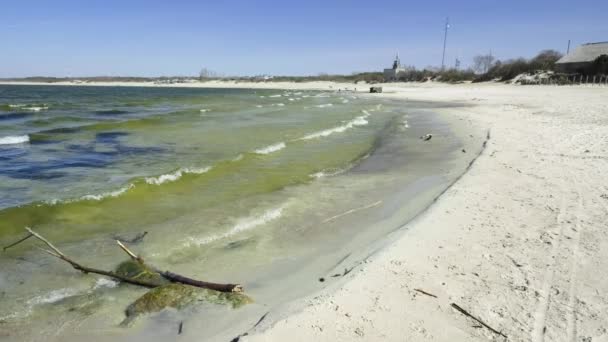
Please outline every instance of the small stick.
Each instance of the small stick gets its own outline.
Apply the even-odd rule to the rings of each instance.
[[[438,298],[436,295],[432,294],[421,289],[413,289],[416,291],[423,294],[431,297]]]
[[[473,319],[491,331],[496,334],[504,337],[507,338],[507,336],[501,332],[498,331],[491,327],[487,324],[478,318],[474,316],[456,304],[451,302],[451,306],[457,310],[464,315]]]
[[[7,246],[3,247],[3,251],[6,251],[7,249],[17,245],[18,244],[32,237],[33,236],[31,233],[29,234],[23,238]]]
[[[143,258],[142,258],[131,251],[119,240],[116,240],[116,241],[120,248],[124,251],[134,260],[138,262],[143,264]]]
[[[183,327],[183,322],[180,321],[178,329],[178,335],[181,335]]]

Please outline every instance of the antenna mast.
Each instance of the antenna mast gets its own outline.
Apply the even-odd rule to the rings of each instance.
[[[447,17],[446,20],[444,35],[443,51],[442,58],[441,70],[444,70],[445,66],[445,53],[446,49],[447,37],[449,25],[449,17]]]

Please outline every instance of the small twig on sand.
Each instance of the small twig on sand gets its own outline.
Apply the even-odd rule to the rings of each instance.
[[[181,335],[183,328],[183,322],[180,322],[178,328],[178,335]]]
[[[478,318],[474,316],[456,304],[451,302],[451,306],[457,310],[464,315],[471,318],[479,323],[491,331],[496,334],[505,337],[503,338],[507,338],[507,336],[501,332],[498,331],[487,324]]]
[[[421,289],[413,289],[416,291],[423,294],[431,297],[438,298],[436,295],[432,294]]]
[[[5,251],[10,248],[15,246],[24,241],[32,237],[33,236],[31,233],[29,234],[23,238],[7,246],[3,247],[3,251]]]

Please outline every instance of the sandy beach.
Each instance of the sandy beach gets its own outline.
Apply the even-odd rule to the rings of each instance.
[[[604,177],[608,169],[608,87],[576,87],[522,86],[489,83],[452,85],[423,82],[419,84],[384,84],[384,94],[369,95],[410,101],[440,101],[457,103],[463,106],[442,109],[440,114],[490,132],[486,147],[464,175],[429,208],[388,238],[389,244],[343,276],[324,279],[328,286],[321,292],[270,311],[235,340],[248,341],[351,341],[483,341],[608,341],[608,234],[605,221],[608,209],[608,186]],[[326,82],[304,83],[261,83],[210,82],[179,85],[183,87],[354,90],[365,93],[369,86]],[[156,86],[143,83],[113,84],[96,85]],[[458,307],[476,318],[467,317]]]

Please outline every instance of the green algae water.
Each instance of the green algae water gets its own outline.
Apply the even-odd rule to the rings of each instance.
[[[128,240],[147,231],[144,240],[132,246],[152,264],[206,280],[243,283],[257,303],[249,308],[230,311],[232,323],[222,324],[226,308],[208,307],[201,314],[217,323],[203,329],[207,337],[223,333],[227,326],[246,325],[258,312],[316,290],[319,277],[356,259],[357,252],[403,224],[427,205],[462,171],[469,159],[458,151],[465,143],[432,113],[437,105],[399,102],[346,92],[171,88],[27,86],[0,86],[0,242],[3,246],[22,237],[27,225],[51,240],[69,255],[89,265],[110,269],[125,259],[113,241],[118,237]],[[0,255],[0,327],[9,339],[24,340],[34,325],[41,339],[78,340],[85,330],[99,339],[134,338],[135,330],[118,328],[125,308],[143,289],[119,285],[110,280],[77,273],[67,265],[44,255],[28,241]],[[436,137],[426,145],[418,137],[432,131]],[[168,321],[183,319],[182,313],[174,313]],[[68,324],[56,335],[57,324]],[[163,333],[155,330],[158,339]]]

